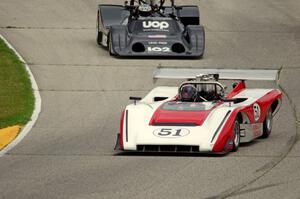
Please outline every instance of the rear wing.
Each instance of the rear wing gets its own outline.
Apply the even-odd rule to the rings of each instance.
[[[212,74],[219,74],[219,79],[222,80],[255,80],[274,81],[278,80],[278,70],[270,70],[248,69],[208,69],[188,68],[158,68],[154,71],[153,75],[153,79],[195,79],[197,75],[198,76]]]

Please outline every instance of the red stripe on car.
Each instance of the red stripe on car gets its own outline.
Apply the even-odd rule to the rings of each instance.
[[[124,150],[123,137],[123,128],[124,120],[125,110],[124,110],[121,115],[120,124],[120,139],[119,137],[120,141],[120,149],[123,150]]]

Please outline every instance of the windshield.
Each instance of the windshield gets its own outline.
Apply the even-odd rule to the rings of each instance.
[[[162,105],[161,109],[164,110],[185,111],[204,111],[212,109],[216,104],[217,103],[207,102],[185,102],[173,101],[171,102],[167,102]]]

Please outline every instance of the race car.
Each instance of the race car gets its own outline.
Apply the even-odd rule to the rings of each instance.
[[[205,36],[204,27],[200,25],[200,16],[198,6],[189,5],[183,6],[175,6],[174,0],[171,0],[170,6],[165,6],[165,0],[161,0],[157,2],[154,0],[130,0],[130,2],[126,1],[124,5],[114,5],[102,4],[98,5],[97,20],[97,43],[102,46],[108,48],[110,55],[121,56],[154,56],[159,57],[163,56],[184,57],[202,57],[204,53],[205,43]]]
[[[189,80],[184,82],[178,87],[167,87],[163,86],[157,87],[152,90],[142,99],[138,97],[130,97],[135,102],[127,106],[122,114],[120,124],[120,131],[117,135],[117,139],[115,150],[142,152],[161,152],[200,153],[218,153],[223,154],[233,151],[237,151],[241,143],[250,142],[257,138],[268,138],[272,130],[272,124],[273,118],[280,108],[282,100],[282,92],[277,89],[246,88],[245,80],[273,80],[277,73],[275,71],[273,76],[260,71],[256,71],[214,70],[207,70],[218,73],[210,74],[189,73],[185,76],[186,68],[170,76],[162,73],[156,74],[156,78],[185,78]],[[221,80],[235,80],[231,91],[225,93],[225,86],[218,81]]]

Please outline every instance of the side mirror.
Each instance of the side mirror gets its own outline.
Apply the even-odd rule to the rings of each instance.
[[[128,98],[131,100],[141,100],[143,98],[139,97],[135,97],[131,96]]]
[[[142,99],[141,97],[135,97],[131,96],[130,95],[129,100],[133,100],[135,105],[136,105],[136,101],[138,101]]]

